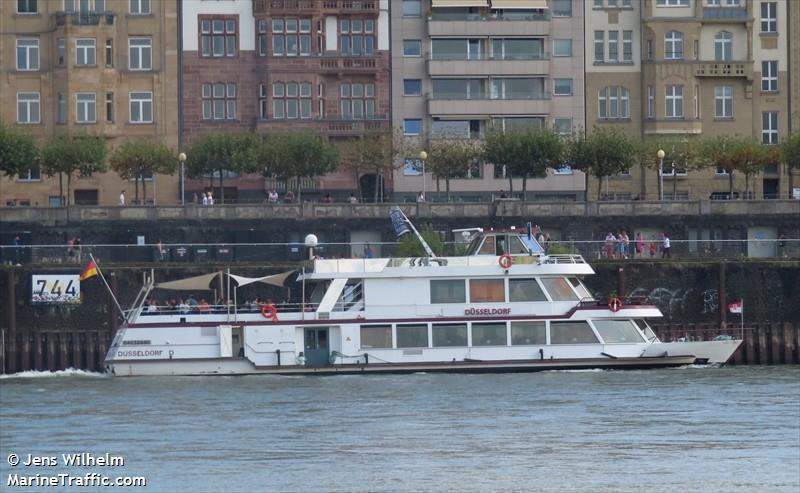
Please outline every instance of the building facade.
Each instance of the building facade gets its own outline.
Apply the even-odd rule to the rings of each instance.
[[[508,129],[524,125],[551,126],[566,134],[584,127],[584,91],[583,0],[398,0],[392,2],[392,125],[410,139],[458,138],[479,139],[492,129]],[[475,163],[466,167],[463,178],[451,179],[451,189],[465,201],[489,200],[510,185],[503,171],[488,163]],[[528,180],[528,199],[581,200],[584,195],[584,174],[564,168],[542,180]],[[421,165],[417,156],[403,156],[394,175],[395,199],[413,199],[424,187],[429,193],[438,187],[435,178],[427,171],[423,179]],[[521,189],[521,180],[515,180],[514,189]]]
[[[316,132],[335,140],[356,138],[366,130],[389,127],[389,40],[388,1],[298,0],[196,0],[182,3],[182,84],[183,146],[188,146],[199,137],[212,132],[253,131],[266,135],[297,131]],[[368,188],[376,186],[376,178],[340,171],[315,179],[304,180],[301,184],[305,198],[314,199],[328,193],[346,196],[357,189],[359,179],[365,196],[373,196]],[[223,179],[225,199],[242,202],[263,200],[269,190],[285,191],[287,184],[255,175],[239,176],[231,175]],[[214,187],[215,196],[220,197],[218,181],[206,179],[187,180],[187,198]]]
[[[676,136],[687,139],[723,135],[751,136],[768,145],[777,145],[790,130],[788,49],[790,24],[787,0],[592,0],[585,3],[586,29],[586,127],[617,127],[634,137],[665,141]],[[665,162],[662,177],[657,169],[633,167],[628,174],[611,177],[601,182],[589,180],[589,196],[594,198],[600,186],[600,195],[610,200],[658,199],[661,182],[664,198],[676,200],[722,198],[729,196],[730,176],[722,169],[685,170],[677,163]],[[750,185],[750,196],[757,199],[787,197],[789,193],[788,173],[783,166],[769,166]],[[745,177],[736,173],[733,178],[736,197],[745,197]]]
[[[6,124],[16,124],[20,130],[42,141],[54,135],[81,132],[105,136],[110,151],[126,138],[155,139],[177,150],[178,130],[176,3],[146,0],[15,0],[0,2],[0,64],[3,74],[0,80],[0,119]],[[70,194],[60,187],[58,177],[44,177],[37,166],[15,179],[0,178],[0,201],[7,206],[57,206],[65,204],[116,205],[121,191],[125,189],[129,202],[134,196],[134,182],[123,180],[112,171],[73,179]],[[177,176],[156,176],[148,181],[148,203],[176,203]]]

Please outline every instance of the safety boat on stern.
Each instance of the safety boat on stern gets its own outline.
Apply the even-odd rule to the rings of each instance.
[[[726,363],[742,340],[661,343],[647,322],[662,316],[658,308],[643,301],[616,298],[596,301],[581,280],[595,272],[579,254],[547,255],[529,230],[467,231],[472,240],[465,256],[437,257],[425,246],[429,256],[416,258],[312,259],[298,272],[251,278],[221,272],[160,284],[147,283],[114,339],[106,357],[107,370],[118,376],[151,375],[312,374],[399,372],[471,372],[603,368],[615,369],[671,367],[696,363]],[[234,301],[203,310],[193,307],[152,310],[143,303],[152,289],[206,289],[213,284],[233,286]],[[266,303],[254,308],[243,308],[235,302],[236,289],[257,282],[282,286],[289,283],[300,298],[294,303]]]

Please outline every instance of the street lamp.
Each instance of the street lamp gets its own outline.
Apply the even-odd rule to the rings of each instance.
[[[180,187],[181,205],[185,207],[185,162],[187,157],[185,153],[181,152],[178,156],[178,159],[180,163]]]
[[[657,151],[657,156],[659,160],[659,200],[663,202],[663,160],[665,156],[665,152],[662,148]]]
[[[425,162],[428,156],[426,151],[422,150],[419,154],[419,157],[422,163],[422,179],[423,183],[422,190],[422,196],[425,200],[426,196],[426,185],[425,166]]]

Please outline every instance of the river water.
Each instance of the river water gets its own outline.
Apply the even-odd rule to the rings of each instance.
[[[642,371],[571,371],[524,374],[451,375],[441,374],[278,377],[115,378],[87,375],[0,377],[0,439],[2,491],[101,491],[96,488],[25,488],[6,485],[10,473],[51,475],[58,473],[145,476],[147,488],[119,488],[115,491],[174,492],[487,492],[791,492],[800,492],[800,367],[685,368]],[[121,455],[126,463],[120,467],[67,467],[60,455],[71,452]],[[58,457],[58,467],[9,466],[7,456],[14,452],[24,461],[28,454]]]

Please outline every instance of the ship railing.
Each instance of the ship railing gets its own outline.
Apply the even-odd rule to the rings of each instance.
[[[139,316],[143,317],[152,316],[204,315],[251,314],[261,313],[263,306],[268,303],[241,303],[237,305],[232,304],[220,304],[197,306],[150,305],[142,307]],[[320,303],[316,302],[302,303],[288,302],[270,303],[277,309],[278,313],[290,313],[313,312],[318,310]],[[335,303],[332,311],[364,311],[363,297],[354,299],[340,300]]]
[[[552,254],[544,257],[541,263],[548,264],[584,264],[586,263],[584,259],[581,255],[573,254]]]
[[[628,306],[638,306],[653,305],[652,301],[646,296],[629,296],[625,297],[619,297],[623,307]],[[602,296],[599,298],[584,298],[580,300],[579,305],[581,307],[600,307],[607,308],[610,300],[611,296]]]

